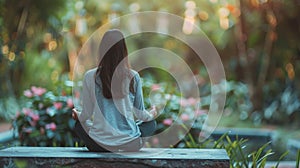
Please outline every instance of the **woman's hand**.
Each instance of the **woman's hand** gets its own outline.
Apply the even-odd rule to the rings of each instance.
[[[78,113],[79,113],[74,107],[72,110],[72,118],[77,121],[78,119]]]
[[[152,118],[156,118],[157,114],[158,114],[156,108],[156,106],[152,106],[151,110],[149,110],[149,113],[154,117]]]

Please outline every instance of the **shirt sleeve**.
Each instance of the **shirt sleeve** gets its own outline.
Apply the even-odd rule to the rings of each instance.
[[[147,111],[144,106],[143,96],[142,85],[139,74],[138,73],[134,75],[135,83],[135,96],[133,105],[134,111],[134,115],[135,115],[137,119],[144,121],[149,121],[154,119],[154,116]]]
[[[87,121],[88,120],[92,118],[92,116],[94,108],[94,101],[92,97],[91,91],[95,91],[93,90],[95,89],[90,87],[92,86],[87,84],[93,82],[88,80],[90,80],[88,74],[86,74],[84,78],[83,84],[82,97],[81,96],[82,102],[82,111],[80,115],[79,116],[79,120],[81,123],[81,124],[85,125]]]

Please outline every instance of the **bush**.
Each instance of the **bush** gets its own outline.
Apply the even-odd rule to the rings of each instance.
[[[74,146],[76,141],[78,141],[72,129],[74,126],[75,121],[71,117],[71,111],[73,107],[73,104],[71,96],[68,96],[64,90],[61,95],[54,94],[54,93],[43,88],[39,87],[32,86],[31,89],[25,90],[24,93],[26,103],[25,104],[21,111],[17,112],[15,119],[13,123],[14,129],[17,132],[20,143],[23,146]]]
[[[192,124],[191,127],[201,129],[204,122],[207,116],[207,109],[201,109],[200,100],[196,98],[192,97],[182,97],[181,93],[177,90],[180,90],[175,86],[171,84],[167,83],[156,83],[153,79],[149,78],[143,78],[143,84],[144,100],[146,108],[151,106],[149,105],[155,105],[158,111],[159,115],[156,119],[158,124],[157,128],[158,128],[157,132],[161,132],[167,129],[171,125],[175,122],[180,125],[184,123],[185,124]],[[194,123],[190,122],[194,120]]]
[[[75,121],[71,117],[71,109],[73,108],[73,104],[71,96],[71,87],[55,90],[56,93],[47,90],[43,88],[33,86],[29,89],[24,91],[25,104],[21,111],[17,113],[14,123],[14,129],[18,132],[21,145],[32,146],[74,146],[77,139],[72,129]],[[190,128],[201,130],[203,124],[206,119],[210,102],[210,90],[208,85],[202,86],[200,91],[201,95],[201,99],[190,97],[183,97],[176,85],[164,82],[159,83],[148,77],[143,77],[143,84],[144,100],[146,108],[148,108],[152,105],[156,106],[160,115],[156,119],[158,124],[156,133],[164,131],[173,124],[180,127],[180,125],[184,124]],[[244,108],[243,104],[249,104],[246,93],[247,89],[244,88],[244,85],[238,83],[228,82],[227,93],[231,96],[226,103],[225,109],[232,111],[243,111],[247,114],[250,106]],[[178,131],[178,137],[182,137],[182,131]],[[152,143],[151,146],[159,146],[159,139],[157,144]],[[237,104],[241,104],[240,108]]]
[[[264,110],[263,116],[261,116],[264,120],[270,123],[275,124],[281,125],[284,124],[290,124],[292,123],[296,125],[296,126],[299,125],[300,107],[300,99],[299,95],[300,95],[299,91],[295,88],[291,86],[287,86],[287,87],[275,96],[272,97],[267,95],[267,92],[271,92],[268,89],[266,93],[265,93],[269,103],[267,103],[263,110]]]
[[[225,149],[229,157],[230,161],[230,168],[262,168],[266,167],[266,163],[270,158],[270,156],[274,155],[274,151],[270,148],[270,142],[265,144],[261,146],[256,150],[254,150],[250,153],[245,151],[247,139],[239,139],[237,135],[235,139],[231,139],[228,135],[228,133],[226,133],[219,138],[218,140],[214,141],[211,139],[209,139],[203,142],[200,142],[196,139],[189,133],[186,138],[185,141],[185,147],[190,148],[206,148],[221,149]],[[277,158],[277,164],[271,167],[277,168],[278,167],[280,162],[288,153],[288,151],[286,151]],[[300,151],[299,149],[296,165],[298,167],[299,162],[300,158]]]
[[[195,130],[201,130],[204,123],[208,115],[208,111],[210,107],[211,99],[211,89],[215,89],[208,83],[199,86],[200,92],[200,99],[191,97],[183,97],[179,90],[177,86],[170,84],[173,82],[162,82],[158,83],[150,77],[143,77],[143,84],[144,100],[146,107],[151,107],[149,106],[155,104],[160,114],[156,120],[158,124],[157,129],[158,127],[157,133],[161,132],[165,130],[173,124],[179,125],[178,127],[183,124]],[[226,113],[226,115],[238,115],[240,120],[245,120],[249,119],[249,115],[252,109],[252,105],[250,100],[248,88],[245,84],[238,82],[230,81],[226,81],[226,91],[227,98],[225,104],[224,110]],[[159,142],[162,140],[156,139],[155,138],[150,146],[159,146]],[[178,137],[182,137],[182,132],[188,132],[185,130],[178,130]],[[218,85],[213,86],[217,89]]]

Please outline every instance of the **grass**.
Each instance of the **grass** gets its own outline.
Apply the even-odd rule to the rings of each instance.
[[[237,135],[236,138],[231,139],[228,135],[228,133],[224,133],[218,140],[212,141],[207,141],[201,144],[189,134],[188,136],[188,140],[185,141],[188,148],[208,148],[221,149],[225,149],[230,159],[230,167],[233,168],[263,168],[265,167],[267,162],[274,153],[274,152],[270,147],[270,142],[267,143],[259,147],[258,149],[251,152],[248,152],[244,150],[247,146],[247,139],[240,138],[239,139]],[[278,167],[280,162],[288,153],[289,152],[285,152],[277,158],[278,162],[277,164],[273,166],[274,168]]]
[[[300,132],[299,127],[297,130],[297,127],[292,125],[287,125],[281,126],[277,125],[265,124],[256,125],[250,120],[240,120],[238,115],[234,115],[232,114],[228,116],[224,115],[223,115],[219,123],[218,127],[221,128],[245,128],[264,129],[274,130],[274,133],[272,136],[272,144],[273,152],[275,152],[275,154],[271,156],[270,157],[271,160],[277,160],[280,156],[280,155],[288,150],[287,147],[287,143],[289,139],[296,139],[300,140]],[[290,153],[288,156],[281,159],[286,160],[290,160],[294,161],[297,157],[294,153]]]

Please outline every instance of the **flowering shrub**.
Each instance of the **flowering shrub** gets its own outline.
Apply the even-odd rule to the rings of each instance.
[[[157,129],[156,133],[158,133],[167,130],[173,123],[175,127],[178,127],[178,137],[182,136],[181,134],[184,129],[182,126],[182,124],[188,125],[189,127],[197,129],[201,129],[204,122],[207,116],[207,109],[201,109],[200,104],[200,100],[195,98],[191,97],[186,98],[181,96],[178,88],[169,84],[165,83],[156,83],[151,79],[147,78],[143,78],[143,86],[144,98],[145,106],[149,108],[151,105],[155,105],[157,109],[159,114],[156,119],[157,123]],[[159,147],[161,140],[155,137],[150,140],[150,145],[153,146]]]
[[[217,88],[211,88],[211,85],[207,83],[199,85],[200,93],[200,99],[196,99],[192,97],[184,97],[179,93],[179,89],[175,86],[173,86],[169,83],[156,83],[153,79],[149,78],[143,78],[143,89],[145,100],[146,107],[155,104],[160,114],[156,120],[158,124],[158,128],[157,133],[165,130],[173,124],[175,123],[179,125],[178,130],[178,137],[182,137],[181,133],[187,128],[181,127],[183,123],[187,126],[191,126],[192,130],[190,130],[199,133],[206,119],[208,115],[208,111],[210,107],[211,99],[211,89],[217,89],[218,85],[212,86]],[[223,81],[226,82],[226,89],[225,91],[227,96],[224,109],[226,115],[239,115],[241,120],[245,120],[249,118],[248,114],[251,111],[252,105],[249,98],[248,89],[244,84],[231,81]],[[160,140],[154,137],[150,145],[155,146],[160,146]],[[198,138],[198,135],[195,135],[195,138]]]
[[[74,125],[75,121],[71,117],[71,110],[73,107],[73,102],[71,96],[66,96],[66,91],[62,91],[62,95],[57,95],[50,91],[48,91],[44,88],[32,86],[30,89],[24,91],[25,101],[26,102],[22,110],[16,113],[16,116],[13,125],[16,132],[17,130],[18,137],[21,145],[28,146],[74,146],[76,141],[78,141],[72,129]]]

